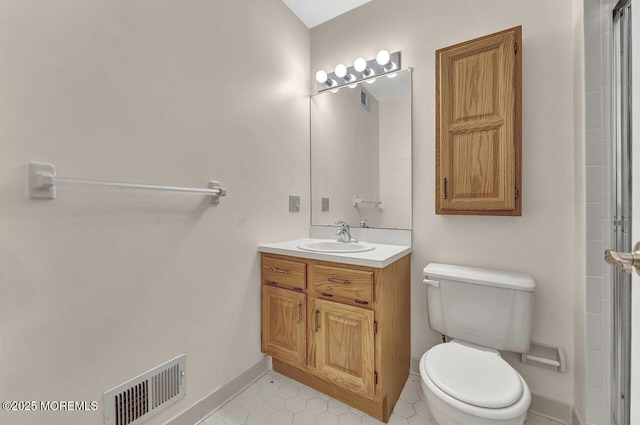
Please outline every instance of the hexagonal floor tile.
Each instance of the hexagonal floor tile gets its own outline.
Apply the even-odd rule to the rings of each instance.
[[[226,416],[226,412],[222,409],[219,409],[206,418],[203,422],[206,425],[213,425],[222,424],[225,416]]]
[[[295,414],[294,417],[293,421],[293,425],[315,425],[316,423],[316,415],[311,412],[307,410],[303,411]]]
[[[286,399],[293,397],[297,395],[298,395],[299,387],[291,383],[289,383],[280,387],[278,394],[282,397]]]
[[[407,402],[403,400],[398,400],[398,401],[393,411],[393,413],[395,413],[405,418],[408,418],[416,414],[416,412],[412,404]]]
[[[362,425],[362,418],[359,416],[351,412],[349,412],[339,416],[339,424],[342,425]]]
[[[430,411],[427,404],[425,400],[421,400],[414,403],[413,402],[413,406],[416,412],[416,414],[431,419],[433,416]]]
[[[287,400],[285,404],[285,408],[289,411],[295,414],[296,413],[300,412],[306,409],[306,400],[305,400],[298,396],[296,396]]]
[[[348,412],[349,410],[349,406],[337,400],[333,399],[328,401],[328,411],[337,415],[341,415]]]
[[[380,421],[377,419],[367,415],[366,415],[362,417],[362,421],[363,425],[387,425]]]
[[[261,386],[256,383],[254,383],[251,385],[243,391],[242,390],[241,395],[245,396],[249,396],[257,394]]]
[[[262,385],[258,392],[258,394],[266,398],[274,396],[278,394],[280,387],[279,387],[273,383],[267,383],[269,384]]]
[[[242,405],[246,397],[240,394],[227,402],[223,407],[224,411],[229,411],[234,410],[240,407],[242,407]]]
[[[252,412],[262,408],[265,402],[265,398],[257,394],[246,397],[242,403],[242,407],[246,409],[247,411]]]
[[[298,395],[302,398],[306,400],[310,399],[314,397],[318,396],[318,391],[315,390],[309,387],[303,385],[299,388]]]
[[[225,416],[224,421],[227,425],[240,425],[245,423],[249,415],[248,411],[241,407],[227,412]]]
[[[388,425],[408,425],[408,420],[405,418],[393,412],[389,420]]]
[[[410,374],[405,385],[405,388],[409,388],[417,391],[421,389],[421,376],[417,375]]]
[[[414,415],[408,419],[409,425],[431,425],[431,419],[420,415]]]
[[[412,389],[408,388],[405,387],[402,392],[400,396],[400,399],[405,401],[409,403],[413,403],[419,401],[420,399],[417,391]]]
[[[267,372],[258,379],[255,383],[260,386],[263,385],[270,383],[273,383],[273,374],[269,372]]]
[[[274,373],[273,377],[273,381],[276,385],[281,386],[283,386],[287,384],[292,383],[291,379],[285,376],[278,373]]]
[[[272,396],[274,397],[270,397],[265,400],[263,408],[268,411],[272,413],[274,413],[278,411],[283,410],[285,405],[285,401],[282,397],[278,396]]]
[[[268,425],[270,420],[271,414],[267,411],[263,409],[259,409],[250,413],[246,423],[249,425]]]
[[[294,414],[286,410],[281,410],[272,414],[268,425],[292,425],[293,419]]]
[[[350,412],[351,412],[357,415],[362,417],[365,416],[365,413],[357,409],[352,406],[349,407]]]
[[[339,425],[339,423],[338,416],[328,411],[327,411],[320,414],[316,417],[316,425]]]
[[[315,397],[307,400],[307,410],[315,415],[317,415],[323,412],[328,410],[328,401],[319,397]]]

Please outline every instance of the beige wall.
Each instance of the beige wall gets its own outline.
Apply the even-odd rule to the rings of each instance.
[[[231,0],[175,2],[160,1],[36,0],[6,0],[0,3],[0,332],[0,400],[98,400],[101,409],[94,413],[16,413],[0,411],[1,424],[102,425],[102,392],[182,353],[187,352],[187,397],[148,423],[161,424],[260,360],[259,243],[304,237],[309,225],[309,112],[308,108],[309,32],[280,0],[252,2]],[[57,201],[36,201],[25,199],[27,161],[55,162],[60,176],[93,178],[205,187],[209,179],[219,179],[229,191],[218,206],[210,206],[204,198],[191,195],[60,188]],[[288,194],[302,195],[302,213],[288,213]]]
[[[357,56],[374,57],[378,49],[401,50],[403,67],[413,67],[413,195],[412,318],[412,355],[419,356],[430,346],[439,342],[439,336],[428,329],[426,315],[425,290],[421,283],[421,269],[430,262],[444,262],[521,271],[532,274],[537,284],[533,340],[564,347],[569,361],[567,372],[562,374],[520,364],[512,355],[508,358],[523,375],[533,392],[565,402],[573,402],[574,370],[574,304],[576,275],[579,265],[574,254],[576,215],[584,208],[574,200],[574,78],[572,3],[549,0],[530,2],[498,0],[483,1],[463,0],[452,6],[450,2],[426,2],[418,0],[377,0],[311,30],[311,74],[318,69],[330,69],[338,63],[351,63]],[[522,217],[435,216],[434,182],[435,50],[446,46],[518,25],[523,25],[523,213]]]

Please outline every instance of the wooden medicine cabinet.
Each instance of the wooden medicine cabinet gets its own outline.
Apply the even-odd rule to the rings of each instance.
[[[445,48],[436,51],[436,214],[521,216],[521,96],[522,86],[521,37],[522,30],[519,26],[507,30]]]

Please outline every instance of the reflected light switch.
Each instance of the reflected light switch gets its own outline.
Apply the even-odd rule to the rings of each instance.
[[[321,198],[321,211],[324,212],[328,212],[329,210],[329,198]]]

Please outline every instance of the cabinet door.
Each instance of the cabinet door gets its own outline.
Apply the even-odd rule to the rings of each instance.
[[[314,324],[315,328],[316,366],[319,374],[335,383],[364,396],[374,397],[374,315],[372,311],[316,298],[315,303]]]
[[[295,292],[288,290],[262,285],[262,350],[275,358],[299,365],[305,365],[306,349],[306,294]]]
[[[436,51],[436,214],[449,214],[521,215],[521,202],[517,199],[520,188],[521,172],[521,26]]]

